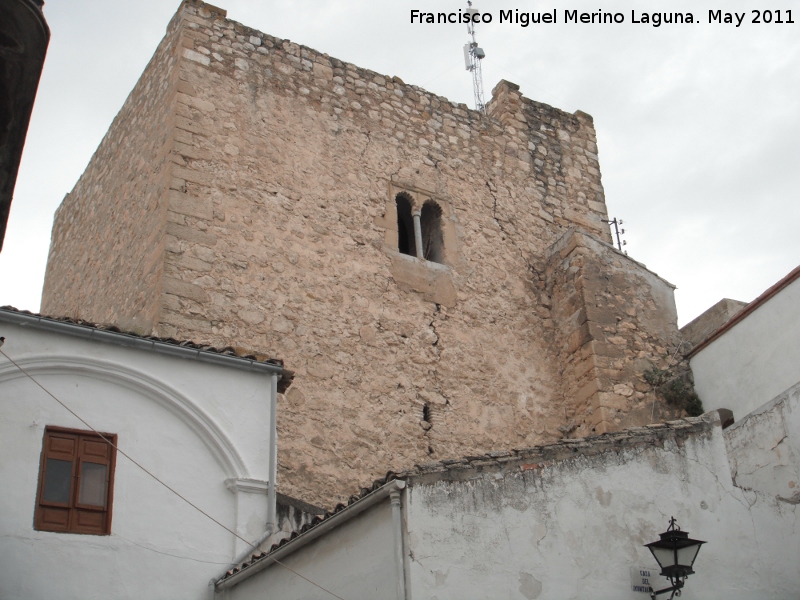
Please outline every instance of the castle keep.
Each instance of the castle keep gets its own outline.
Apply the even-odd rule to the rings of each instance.
[[[664,368],[679,342],[672,286],[611,246],[593,122],[587,113],[570,114],[523,97],[516,85],[502,80],[493,90],[486,116],[414,86],[227,20],[225,11],[196,0],[186,0],[168,27],[167,33],[84,173],[56,213],[41,312],[116,324],[135,331],[235,347],[281,357],[297,376],[278,406],[280,490],[313,501],[343,493],[383,472],[426,461],[588,435],[662,419],[667,412],[641,374],[652,364]]]

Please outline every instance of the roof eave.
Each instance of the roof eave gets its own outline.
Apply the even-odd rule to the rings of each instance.
[[[259,558],[232,575],[226,577],[224,573],[214,586],[219,591],[235,586],[286,556],[293,553],[320,536],[351,519],[389,496],[392,492],[403,490],[406,486],[405,480],[394,479],[353,503],[271,552]]]
[[[163,342],[122,332],[117,332],[61,321],[38,315],[21,313],[0,308],[0,321],[81,338],[146,350],[177,357],[197,360],[208,363],[259,373],[284,375],[283,366],[243,357],[231,356],[197,348],[192,348]]]
[[[41,9],[42,0],[9,0],[0,4],[0,35],[6,40],[0,51],[3,63],[10,65],[2,75],[6,80],[2,88],[8,92],[8,97],[2,99],[7,104],[4,116],[9,117],[0,119],[0,130],[7,132],[0,140],[0,250],[2,250],[6,227],[24,144],[50,37],[50,32]]]
[[[739,312],[712,333],[704,340],[688,352],[685,356],[689,359],[693,357],[723,335],[737,324],[743,320],[796,280],[800,278],[800,266],[798,266],[783,278],[769,288],[757,298],[748,304]]]

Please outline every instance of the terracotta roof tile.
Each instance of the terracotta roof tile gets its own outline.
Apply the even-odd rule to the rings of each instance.
[[[122,329],[115,325],[94,323],[80,319],[44,315],[25,310],[20,310],[10,306],[1,306],[0,311],[32,317],[55,323],[65,323],[92,330],[102,331],[119,334],[124,336],[207,352],[223,356],[227,356],[283,367],[283,360],[264,355],[243,353],[232,347],[218,348],[207,344],[197,343],[192,341],[148,335],[144,335]],[[280,387],[284,389],[290,384],[294,374],[284,368]]]

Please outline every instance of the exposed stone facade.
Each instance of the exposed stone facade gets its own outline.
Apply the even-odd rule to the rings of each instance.
[[[561,431],[579,437],[654,422],[662,422],[680,415],[679,410],[659,402],[643,375],[650,368],[672,368],[672,372],[681,373],[689,370],[680,352],[681,340],[676,326],[677,314],[674,299],[674,286],[612,247],[585,233],[569,231],[551,247],[541,283],[544,291],[542,302],[550,302],[554,329],[554,347],[559,353],[565,397],[572,400],[568,405],[569,423]]]
[[[164,193],[171,180],[173,167],[170,158],[174,150],[173,140],[175,124],[174,95],[178,83],[181,21],[173,20],[165,37],[71,193],[66,196],[56,213],[41,306],[60,316],[78,317],[96,313],[104,322],[113,323],[138,333],[150,332],[160,310],[168,197]]]
[[[69,315],[281,356],[298,376],[279,408],[281,490],[319,504],[380,473],[426,460],[531,445],[649,421],[655,406],[640,373],[647,360],[663,361],[678,338],[671,286],[611,248],[592,118],[581,112],[570,114],[523,97],[516,85],[502,81],[494,88],[487,117],[421,89],[226,20],[224,11],[194,0],[186,0],[171,23],[166,36],[78,184],[57,211],[41,311]],[[396,195],[408,198],[414,212],[433,201],[440,212],[444,250],[439,263],[400,253]]]

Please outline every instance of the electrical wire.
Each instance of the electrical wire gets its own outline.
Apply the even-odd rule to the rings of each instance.
[[[155,549],[136,542],[127,538],[116,532],[112,532],[111,536],[117,537],[131,544],[155,553],[161,555],[184,560],[189,560],[200,563],[227,566],[231,564],[228,562],[208,561],[186,556],[181,556],[172,554]]]
[[[227,566],[228,566],[232,563],[226,562],[208,561],[186,556],[181,556],[161,551],[138,543],[125,537],[118,533],[112,531],[112,535],[121,539],[131,544],[160,555],[167,556],[173,558],[185,560],[189,560],[200,563]],[[319,586],[277,560],[273,559],[275,562],[291,571],[307,581],[315,585],[321,589],[337,598],[341,598],[328,590]]]
[[[264,560],[266,560],[274,562],[288,570],[302,579],[315,586],[321,590],[340,600],[345,600],[340,596],[309,579],[293,569],[282,562],[275,558],[268,557]]]
[[[425,88],[429,84],[437,80],[444,75],[448,73],[461,64],[461,61],[451,66],[440,73],[419,86],[417,87]]]
[[[187,504],[219,526],[233,535],[251,548],[256,549],[256,545],[247,540],[193,503],[156,476],[93,427],[73,410],[46,388],[0,348],[0,353],[27,377],[95,434],[149,476]],[[266,558],[283,567],[309,583],[340,600],[344,599],[327,589],[304,576],[275,558]]]
[[[239,539],[252,546],[251,543],[194,504],[160,479],[148,470],[93,427],[85,420],[48,390],[2,350],[0,348],[0,353],[4,356],[39,387],[75,417],[95,434],[161,485],[188,504],[196,510]]]

